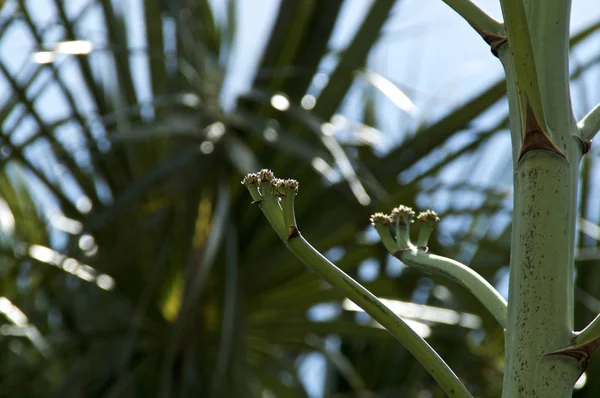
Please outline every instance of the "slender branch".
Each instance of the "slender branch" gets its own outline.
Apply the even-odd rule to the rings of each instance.
[[[516,82],[511,52],[508,50],[507,46],[502,46],[498,52],[498,56],[504,69],[505,73],[509,111],[509,119],[512,151],[513,169],[516,168],[523,140],[521,126],[520,122],[521,120],[519,105],[519,96],[518,89]]]
[[[491,34],[500,36],[504,36],[504,27],[502,23],[494,19],[486,13],[473,2],[469,0],[443,0],[446,4],[462,17],[481,34]]]
[[[308,243],[299,233],[296,224],[294,213],[294,198],[297,192],[298,186],[297,181],[276,179],[270,171],[264,170],[257,174],[249,174],[243,182],[258,205],[277,233],[291,252],[297,256],[303,263],[312,269],[331,285],[341,291],[347,297],[361,308],[380,324],[408,350],[425,368],[436,381],[449,397],[472,398],[470,393],[436,351],[396,314],[378,300],[373,294],[328,260]]]
[[[460,262],[448,258],[427,253],[420,250],[408,250],[397,253],[396,257],[406,264],[419,269],[425,272],[441,274],[445,275],[462,285],[474,295],[486,308],[494,317],[503,328],[506,328],[507,314],[507,304],[505,300],[491,284],[475,271]]]
[[[594,339],[600,337],[600,313],[591,323],[582,330],[574,334],[573,343],[577,345],[585,343]]]
[[[585,115],[577,125],[580,131],[581,137],[587,140],[592,140],[596,134],[600,131],[600,104],[599,104],[586,115]]]
[[[519,89],[519,107],[521,111],[521,131],[525,131],[525,111],[527,106],[527,102],[529,102],[534,114],[544,131],[548,131],[546,120],[543,108],[535,61],[533,55],[534,54],[529,31],[523,0],[501,0],[501,4],[508,38],[509,49],[511,53],[512,57],[516,83]]]

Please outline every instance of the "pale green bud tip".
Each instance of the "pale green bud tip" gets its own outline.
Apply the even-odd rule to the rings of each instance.
[[[284,182],[285,187],[294,191],[296,192],[294,193],[298,193],[298,189],[299,185],[298,181],[297,181],[293,179],[286,179]]]
[[[419,221],[425,224],[433,224],[437,223],[440,219],[436,213],[432,210],[427,210],[425,211],[420,213],[417,218]]]
[[[272,171],[268,169],[262,169],[258,174],[259,178],[259,182],[270,182],[275,179],[275,177]]]
[[[386,225],[392,222],[391,216],[380,212],[376,213],[375,213],[370,217],[370,221],[372,225],[383,224],[381,225]]]
[[[400,205],[392,210],[391,216],[394,222],[399,224],[403,224],[407,225],[413,222],[415,214],[414,210],[408,206]]]
[[[246,175],[242,181],[242,184],[245,185],[257,184],[259,180],[259,176],[258,173],[250,173]]]

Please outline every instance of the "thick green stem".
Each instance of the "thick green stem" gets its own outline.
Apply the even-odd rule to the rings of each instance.
[[[578,361],[563,354],[547,355],[568,348],[573,342],[573,271],[575,220],[577,197],[578,165],[582,155],[581,143],[572,137],[579,135],[574,120],[570,101],[568,63],[568,32],[570,8],[570,0],[501,0],[508,37],[508,48],[501,49],[499,57],[506,71],[513,144],[513,160],[515,168],[515,190],[509,289],[508,320],[505,344],[505,368],[503,397],[571,397],[573,384],[581,372]]]
[[[572,246],[569,241],[573,227],[568,215],[571,210],[570,198],[576,185],[572,183],[571,167],[566,159],[550,151],[534,150],[527,153],[517,165],[514,178],[515,187],[513,231],[509,288],[508,319],[505,341],[506,352],[503,397],[571,397],[573,385],[580,373],[577,361],[570,358],[555,356],[543,357],[551,352],[568,347],[571,343],[572,327],[572,294],[570,253]]]

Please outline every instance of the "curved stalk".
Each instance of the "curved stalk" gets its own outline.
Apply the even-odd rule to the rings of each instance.
[[[476,272],[460,262],[444,257],[431,254],[418,250],[408,250],[397,253],[395,256],[407,265],[417,268],[424,272],[440,274],[447,276],[460,284],[470,291],[480,303],[482,303],[503,328],[506,328],[507,316],[507,304],[505,300],[491,284]]]

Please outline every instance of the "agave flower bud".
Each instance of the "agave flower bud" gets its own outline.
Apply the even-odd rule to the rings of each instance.
[[[247,188],[251,195],[253,199],[253,203],[258,204],[261,202],[262,198],[257,185],[259,182],[259,173],[248,173],[244,178],[241,183]]]
[[[258,184],[262,195],[264,199],[267,199],[274,195],[276,192],[275,186],[273,182],[277,180],[277,179],[272,171],[268,169],[263,169],[257,174],[259,175]]]
[[[287,193],[288,192],[291,191],[295,193],[296,194],[298,193],[298,189],[299,185],[298,181],[293,179],[287,179],[284,181],[284,185]]]
[[[284,221],[288,229],[288,240],[292,239],[299,236],[299,233],[296,224],[294,209],[294,204],[295,196],[297,195],[299,183],[293,179],[287,179],[282,181],[282,190],[283,192],[281,202],[281,206],[283,210],[283,215]]]
[[[259,176],[258,173],[249,173],[243,178],[242,183],[244,185],[257,184],[259,180]]]
[[[274,179],[275,179],[274,173],[270,170],[268,169],[263,169],[258,173],[259,175],[259,182],[270,182]]]
[[[440,219],[436,212],[432,210],[429,209],[425,211],[420,213],[417,217],[418,220],[424,224],[428,224],[433,225],[438,222],[439,222]]]
[[[392,210],[391,216],[394,223],[400,226],[401,225],[409,226],[410,224],[414,222],[414,218],[415,214],[414,210],[408,206],[400,205]]]
[[[392,217],[388,214],[379,212],[371,215],[370,220],[371,223],[375,228],[382,242],[386,248],[390,253],[395,253],[398,249],[394,236],[391,229],[394,228]]]
[[[399,250],[405,250],[411,247],[410,236],[410,224],[414,222],[415,213],[412,208],[402,205],[392,209],[391,216],[394,227],[392,230]]]
[[[427,245],[432,232],[435,225],[440,219],[436,213],[432,210],[427,210],[420,213],[417,218],[420,222],[421,225],[417,242],[417,246],[420,250],[427,251],[428,249]]]
[[[275,178],[271,180],[271,186],[273,186],[278,195],[281,197],[286,195],[285,190],[285,180],[279,178]]]
[[[374,226],[379,225],[377,224],[383,225],[387,225],[392,223],[392,219],[390,215],[379,212],[378,212],[371,215],[370,220],[371,224]]]

